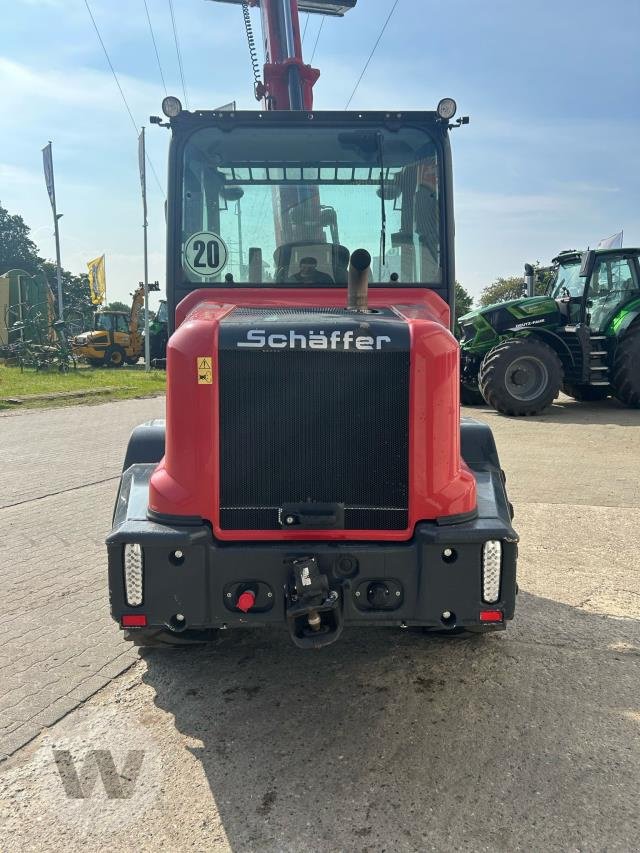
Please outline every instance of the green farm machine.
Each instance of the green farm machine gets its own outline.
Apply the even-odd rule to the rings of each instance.
[[[578,400],[600,400],[612,395],[628,407],[640,408],[640,249],[603,249],[583,251],[565,251],[554,258],[555,272],[546,295],[525,297],[475,310],[460,318],[462,402],[468,404],[485,402],[505,415],[534,415],[550,405],[561,391]],[[528,264],[526,270],[531,280],[532,269]]]

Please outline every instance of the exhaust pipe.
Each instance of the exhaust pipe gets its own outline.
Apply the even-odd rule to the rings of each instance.
[[[357,312],[367,312],[368,308],[368,287],[369,273],[371,262],[371,255],[364,249],[357,249],[351,254],[348,272],[348,309]]]
[[[525,290],[526,296],[531,297],[535,295],[534,272],[534,268],[530,263],[525,263],[524,267],[525,271],[524,280]]]

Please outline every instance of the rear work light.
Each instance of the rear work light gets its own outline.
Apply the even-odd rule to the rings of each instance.
[[[482,601],[489,603],[494,603],[498,601],[500,590],[502,551],[502,546],[500,541],[496,540],[489,540],[484,543],[482,551]]]
[[[125,596],[127,605],[133,607],[141,605],[143,600],[143,554],[142,547],[138,544],[125,544],[123,558],[124,568]]]

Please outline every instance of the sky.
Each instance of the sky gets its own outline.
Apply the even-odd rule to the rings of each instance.
[[[452,96],[471,124],[452,133],[455,191],[457,278],[474,295],[497,277],[522,274],[524,261],[548,263],[561,249],[594,246],[600,239],[624,229],[625,246],[640,246],[640,1],[630,0],[400,0],[352,103],[351,109],[434,109],[441,97]],[[83,0],[0,0],[0,204],[24,218],[43,257],[55,258],[51,213],[42,171],[41,148],[52,139],[63,266],[77,273],[86,271],[86,261],[105,253],[107,266],[107,299],[126,299],[143,277],[142,224],[136,131],[121,98]],[[88,0],[137,127],[147,126],[148,153],[159,181],[149,172],[149,277],[164,286],[164,201],[168,131],[149,126],[148,115],[158,114],[165,92],[153,46],[143,0]],[[235,100],[239,109],[256,109],[241,7],[207,0],[173,0],[189,106],[208,110]],[[342,19],[331,19],[302,15],[305,60],[322,70],[314,91],[316,109],[343,109],[388,13],[393,0],[362,0]],[[168,0],[146,0],[168,92],[184,100]],[[259,13],[251,12],[256,33],[260,31]]]

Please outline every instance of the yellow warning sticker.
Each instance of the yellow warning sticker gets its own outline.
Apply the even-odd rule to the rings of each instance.
[[[198,381],[198,384],[202,384],[211,385],[213,380],[212,358],[209,356],[196,357],[196,365]]]

